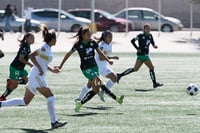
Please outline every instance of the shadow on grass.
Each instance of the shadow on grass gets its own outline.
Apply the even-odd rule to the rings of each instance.
[[[87,116],[96,115],[100,113],[96,113],[90,112],[88,113],[76,113],[78,114],[66,115],[69,116],[82,117]]]
[[[47,129],[43,130],[29,129],[21,128],[21,130],[25,131],[27,133],[48,133],[48,131],[52,131],[54,129]]]
[[[194,114],[190,113],[192,114],[186,114],[186,115],[191,116],[198,115],[196,114],[192,113]]]
[[[84,106],[83,108],[95,110],[108,110],[112,108],[114,107],[106,107],[102,106],[94,107]]]
[[[80,113],[69,115],[66,116],[80,117],[88,116],[97,115],[105,115],[114,114],[121,115],[124,113],[101,113],[87,112],[88,113],[84,112],[86,113],[82,112]]]
[[[154,91],[156,89],[135,89],[136,92],[145,92]]]
[[[24,133],[49,133],[49,131],[53,131],[57,129],[58,128],[54,129],[50,128],[49,129],[39,130],[33,129],[23,128],[19,128],[24,131],[26,132]],[[61,129],[60,127],[59,129]]]

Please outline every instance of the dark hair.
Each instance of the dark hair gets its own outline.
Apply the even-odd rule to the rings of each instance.
[[[33,34],[31,33],[26,33],[21,41],[19,38],[18,40],[20,43],[20,47],[27,43],[27,38],[31,36],[33,36]]]
[[[151,24],[147,23],[143,25],[143,29],[147,28],[145,27],[150,27],[150,25]]]
[[[54,29],[50,30],[49,31],[46,25],[41,25],[42,35],[44,40],[43,41],[47,43],[49,43],[52,39],[56,39],[56,34]]]
[[[90,31],[91,30],[87,27],[82,27],[82,25],[79,29],[79,30],[76,35],[71,38],[77,38],[77,40],[75,44],[76,44],[82,41],[83,39],[82,35],[85,34],[85,33]]]
[[[105,39],[107,36],[112,34],[113,33],[109,30],[105,30],[107,31],[103,31],[100,38],[96,38],[95,36],[95,40],[96,39],[98,43],[102,41],[105,41]]]

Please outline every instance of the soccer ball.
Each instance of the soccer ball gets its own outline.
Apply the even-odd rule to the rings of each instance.
[[[191,96],[194,96],[198,94],[198,86],[195,84],[192,83],[188,85],[186,89],[186,93]]]

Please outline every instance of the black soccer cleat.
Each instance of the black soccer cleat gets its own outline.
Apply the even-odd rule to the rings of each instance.
[[[66,122],[60,122],[56,121],[55,123],[51,123],[51,125],[52,129],[56,129],[57,128],[62,127],[68,123]]]
[[[117,73],[117,83],[119,83],[120,78],[121,80],[121,75]]]
[[[155,88],[163,86],[165,84],[159,83],[155,83],[154,85],[153,83],[153,88]]]

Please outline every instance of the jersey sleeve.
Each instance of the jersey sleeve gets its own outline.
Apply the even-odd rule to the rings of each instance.
[[[151,35],[151,43],[154,47],[155,44],[152,34]]]
[[[74,52],[77,50],[77,45],[75,44],[71,49],[70,51],[73,53]]]
[[[138,50],[140,48],[136,45],[135,41],[138,40],[139,40],[139,35],[138,35],[132,39],[131,42],[134,47]]]
[[[25,56],[29,53],[28,52],[26,48],[27,47],[22,47],[24,46],[20,47],[19,51],[19,55],[24,57]]]
[[[95,41],[91,41],[91,42],[93,45],[94,49],[98,49],[99,47],[99,46]]]
[[[38,55],[41,55],[44,50],[45,52],[45,49],[46,48],[42,47],[38,49],[37,50]]]

